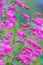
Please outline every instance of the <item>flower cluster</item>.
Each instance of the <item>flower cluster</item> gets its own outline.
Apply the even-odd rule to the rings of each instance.
[[[7,6],[6,4],[6,0],[0,0],[0,16],[1,14],[0,21],[0,31],[4,31],[5,34],[3,34],[3,38],[4,39],[0,40],[0,65],[6,65],[8,64],[5,64],[8,62],[8,63],[9,64],[8,65],[9,65],[12,64],[10,65],[15,65],[15,63],[13,62],[16,58],[17,61],[19,58],[19,62],[20,61],[25,65],[27,65],[33,63],[36,59],[37,58],[42,54],[42,47],[36,42],[40,40],[40,39],[43,40],[43,18],[41,16],[43,15],[39,12],[36,12],[36,14],[37,18],[32,19],[32,24],[31,24],[30,20],[31,22],[31,16],[27,15],[29,14],[24,13],[20,13],[21,16],[26,20],[27,20],[27,23],[20,23],[21,26],[21,28],[20,28],[15,31],[15,29],[14,29],[14,33],[13,30],[11,33],[10,30],[13,28],[15,28],[15,26],[18,26],[16,25],[20,22],[18,22],[16,12],[17,12],[15,6],[16,4],[18,7],[22,7],[21,8],[28,11],[29,9],[30,11],[30,7],[25,4],[25,2],[18,0],[14,1],[16,2],[13,1],[10,5],[11,6]],[[12,43],[13,41],[12,42],[13,37],[15,42],[14,41],[15,45],[17,43],[21,43],[22,44],[23,42],[24,46],[23,49],[19,52],[21,53],[18,53],[14,58],[14,54],[15,52],[13,46],[14,48],[14,44]],[[8,58],[9,59],[4,63],[4,62],[3,58],[7,57],[10,57],[11,55],[12,57],[11,56],[11,61],[9,61],[9,63],[8,60],[10,59]],[[14,34],[15,35],[16,35],[18,39],[15,40]],[[33,39],[34,40],[30,39],[31,33],[32,35],[31,39],[32,38],[35,38]],[[33,21],[35,26],[36,27],[33,26],[32,28]],[[7,33],[8,30],[10,32]],[[6,5],[7,7],[8,8],[5,7]],[[2,32],[1,35],[2,37]],[[30,44],[30,48],[29,46]]]

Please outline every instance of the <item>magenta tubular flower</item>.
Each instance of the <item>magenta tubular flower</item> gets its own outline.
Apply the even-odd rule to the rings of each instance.
[[[42,40],[43,40],[43,35],[38,35],[38,38]]]
[[[18,31],[17,34],[19,38],[24,38],[26,36],[25,33],[21,32],[23,31]]]
[[[30,20],[30,16],[26,15],[28,14],[23,13],[21,14],[28,22]]]
[[[28,32],[29,29],[27,28],[32,25],[29,24],[31,23],[28,23],[26,24],[22,23],[22,27],[24,31]]]
[[[9,8],[9,10],[7,10],[6,14],[8,18],[9,18],[12,19],[10,18],[16,19],[16,15],[14,14],[16,11],[14,7],[14,3],[12,3]]]
[[[37,55],[41,55],[42,51],[42,49],[36,49],[35,52],[39,54]]]
[[[31,55],[32,51],[30,48],[24,48],[22,51],[23,54],[26,54]]]
[[[25,31],[28,32],[28,28],[26,27],[22,29]]]
[[[3,11],[0,7],[0,14],[4,13],[3,12]]]
[[[36,36],[38,34],[34,31],[33,30],[32,35]]]
[[[36,40],[37,38],[39,41],[39,39],[43,40],[43,30],[40,29],[42,28],[32,28],[32,31],[36,33],[36,38],[37,36]]]
[[[10,6],[10,11],[12,11],[12,13],[17,11],[15,9],[14,7],[14,3],[13,2]]]
[[[0,50],[1,50],[0,53],[0,58],[4,57],[9,54],[12,54],[13,52],[13,50],[11,46],[9,45],[2,45],[1,49]]]
[[[41,30],[38,28],[32,28],[32,31],[36,32],[38,35],[41,34]]]
[[[35,51],[34,50],[31,54],[31,57],[34,58],[34,62],[35,60],[40,54],[39,54]]]
[[[0,65],[5,65],[4,61],[0,59]]]
[[[16,42],[25,44],[24,41],[25,40],[17,40]]]
[[[22,27],[24,31],[28,32],[28,26],[27,28],[26,24],[22,24]]]
[[[25,3],[19,0],[20,1],[16,0],[16,4],[20,7],[21,7],[26,10],[30,10],[30,6],[29,8],[26,4],[25,6]]]
[[[23,28],[27,27],[26,24],[22,23],[22,27],[25,27]]]
[[[36,49],[41,49],[41,46],[35,42],[29,39],[26,41]]]
[[[40,54],[36,51],[32,50],[29,48],[24,48],[26,49],[22,50],[22,53],[26,55],[29,55],[33,60],[33,58],[36,59],[39,55]]]
[[[11,41],[10,43],[9,41],[5,39],[3,40],[2,41],[3,45],[11,45]]]
[[[7,40],[11,39],[13,37],[13,33],[12,32],[8,32],[10,33],[4,35],[4,38]]]
[[[37,17],[38,16],[42,16],[43,15],[39,12],[36,12]]]
[[[24,65],[27,65],[31,63],[29,62],[33,62],[32,61],[31,57],[30,57],[26,55],[18,54],[18,58],[22,61],[20,62],[23,62]]]
[[[36,24],[41,26],[43,22],[42,23],[43,19],[43,18],[36,18],[33,20]]]
[[[9,12],[8,10],[6,14],[8,18],[12,19],[16,19],[16,14],[15,16],[14,12],[11,11],[13,10],[9,10]]]
[[[27,10],[31,10],[29,9],[31,8],[26,5],[24,5],[24,9]]]
[[[26,25],[28,27],[32,25],[28,22]]]
[[[3,47],[3,51],[5,55],[10,54],[12,54],[13,50],[11,46],[7,45],[4,45]]]
[[[1,58],[5,57],[5,53],[4,53],[2,48],[0,48],[0,58]]]
[[[4,13],[3,12],[3,7],[5,4],[5,0],[0,0],[0,14]]]
[[[29,23],[25,23],[27,24],[22,23],[22,27],[28,27],[32,25]]]
[[[18,6],[23,8],[25,4],[23,3],[25,2],[23,2],[19,0],[20,1],[16,0],[16,3]]]
[[[16,25],[17,21],[15,20],[10,21],[12,20],[6,20],[5,25],[5,29],[10,29],[14,26]]]

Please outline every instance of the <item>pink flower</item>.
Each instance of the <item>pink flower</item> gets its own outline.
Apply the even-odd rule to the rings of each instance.
[[[5,55],[10,54],[12,54],[13,50],[11,46],[7,45],[4,45],[3,47],[3,51]]]
[[[15,16],[14,12],[11,11],[13,10],[10,10],[6,12],[6,15],[11,19],[16,19],[16,14]]]
[[[32,28],[32,31],[37,33],[38,35],[42,34],[41,30],[38,28]]]
[[[4,13],[3,12],[3,7],[5,3],[5,0],[0,0],[0,14]]]
[[[28,32],[29,29],[27,28],[32,25],[29,24],[31,23],[25,23],[27,24],[22,23],[22,27],[24,31]]]
[[[26,23],[25,25],[23,22],[22,27],[24,31],[28,31],[28,26],[27,28]]]
[[[7,44],[2,43],[4,44],[0,47],[0,58],[1,58],[9,54],[12,54],[13,52],[13,50],[11,46]]]
[[[25,3],[19,0],[20,1],[16,0],[16,4],[20,7],[21,7],[26,10],[30,10],[30,6],[29,8],[26,4],[25,6]]]
[[[33,62],[32,61],[31,57],[30,57],[26,55],[18,54],[18,58],[22,61],[24,65],[27,65],[31,63],[29,62]]]
[[[23,3],[25,2],[23,2],[19,0],[20,1],[16,0],[16,3],[18,6],[23,8],[25,4]]]
[[[41,55],[42,51],[42,49],[36,49],[35,52],[39,54],[37,55]]]
[[[11,32],[9,33],[4,35],[4,38],[7,40],[11,39],[13,37],[13,33]]]
[[[24,6],[25,11],[26,10],[30,10],[30,7],[29,7],[25,5]]]
[[[24,43],[25,45],[24,40],[17,40],[16,42],[20,43]]]
[[[17,21],[15,20],[10,21],[12,20],[6,20],[5,25],[6,30],[7,29],[11,29],[12,27],[16,25]]]
[[[3,53],[3,48],[0,48],[0,58],[3,58],[5,55],[4,51]]]
[[[0,14],[4,13],[3,12],[3,11],[0,7]]]
[[[43,22],[42,23],[43,19],[43,18],[36,18],[33,20],[36,24],[41,26]]]
[[[41,49],[41,46],[35,42],[29,39],[26,41],[36,49]]]
[[[31,54],[31,57],[34,58],[34,62],[35,60],[40,54],[39,54],[35,51],[34,50]]]
[[[30,16],[26,15],[28,14],[23,13],[21,14],[28,22],[30,20]]]
[[[3,45],[11,45],[11,41],[10,43],[9,41],[5,39],[3,40],[2,41]]]
[[[39,35],[39,39],[42,39],[43,41],[43,35]]]
[[[39,12],[36,12],[37,17],[38,16],[42,16],[43,15]]]
[[[24,48],[22,51],[23,54],[26,54],[31,55],[32,54],[32,50],[29,48]]]
[[[24,38],[26,36],[22,31],[18,31],[17,34],[19,38]]]
[[[35,37],[37,34],[35,31],[31,33],[34,35]]]
[[[15,9],[14,7],[14,3],[13,2],[10,6],[10,11],[12,11],[12,13],[17,11]]]
[[[32,25],[28,22],[26,25],[28,27]]]
[[[2,8],[5,3],[5,0],[0,0],[0,4]]]
[[[31,48],[24,48],[22,51],[23,54],[31,56],[32,60],[34,57],[34,59],[38,57],[39,55],[39,53],[35,51],[30,49]]]
[[[28,32],[28,28],[26,27],[22,29],[25,31]]]
[[[32,25],[29,23],[25,23],[27,24],[22,23],[22,27],[28,27]]]
[[[4,61],[0,59],[0,65],[5,65]]]

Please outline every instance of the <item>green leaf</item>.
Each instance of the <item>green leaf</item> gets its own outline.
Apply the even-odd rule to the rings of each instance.
[[[12,63],[8,62],[7,61],[6,65],[14,65]]]
[[[14,60],[14,64],[21,65],[22,65],[24,64],[20,61],[16,60]]]
[[[14,56],[16,56],[19,52],[20,54],[21,49],[22,51],[23,45],[22,43],[16,43],[14,47]]]

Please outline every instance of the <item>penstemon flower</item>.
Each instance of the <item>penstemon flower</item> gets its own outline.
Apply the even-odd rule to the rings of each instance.
[[[39,12],[36,12],[37,17],[38,16],[42,16],[43,15]]]
[[[30,16],[26,15],[28,14],[23,13],[21,14],[28,22],[30,20]]]

